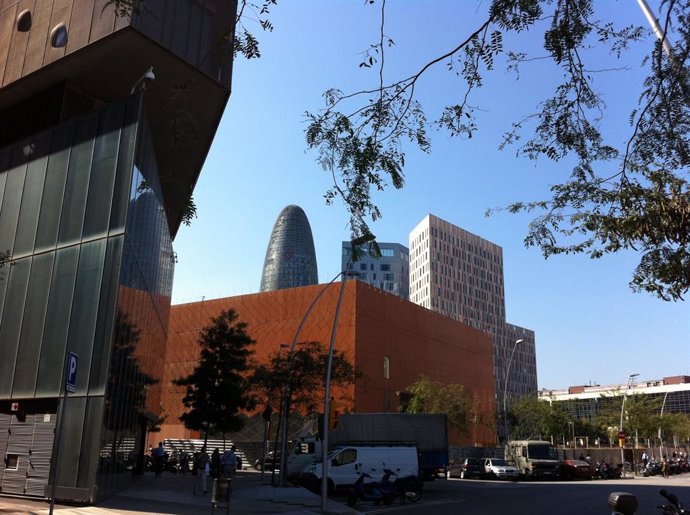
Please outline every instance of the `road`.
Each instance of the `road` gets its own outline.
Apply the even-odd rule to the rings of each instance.
[[[422,499],[416,504],[402,504],[398,501],[390,507],[375,506],[371,503],[358,503],[355,508],[365,513],[378,513],[452,515],[460,513],[464,515],[480,515],[509,513],[513,515],[553,514],[564,515],[601,514],[610,513],[607,502],[609,494],[616,491],[623,491],[636,495],[639,503],[637,513],[641,515],[657,513],[656,506],[665,502],[658,492],[662,487],[677,495],[681,502],[690,507],[690,473],[665,479],[661,477],[609,480],[561,482],[516,482],[469,480],[441,480],[425,483]]]

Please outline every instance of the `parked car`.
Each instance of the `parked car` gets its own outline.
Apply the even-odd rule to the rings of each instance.
[[[504,459],[494,458],[487,458],[484,462],[484,471],[486,476],[498,479],[516,479],[521,475],[518,469],[512,466],[508,465]]]
[[[596,468],[585,461],[566,459],[560,465],[560,475],[561,479],[569,480],[580,479],[592,479],[596,472]]]
[[[276,469],[276,470],[280,469],[281,459],[281,454],[270,451],[266,456],[264,461],[260,458],[256,460],[254,464],[254,468],[259,471],[264,470],[272,471],[272,470]],[[238,470],[241,469],[241,460],[238,464]]]
[[[485,474],[484,469],[484,458],[465,458],[461,463],[452,465],[449,468],[449,477],[458,477],[462,479],[472,479],[474,478],[479,479],[483,478]]]

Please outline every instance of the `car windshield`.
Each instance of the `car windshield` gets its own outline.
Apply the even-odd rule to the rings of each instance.
[[[534,459],[557,459],[556,452],[552,446],[548,444],[531,444],[528,446],[529,458]]]
[[[497,466],[506,466],[506,464],[505,460],[501,459],[492,459],[491,462],[492,465]]]

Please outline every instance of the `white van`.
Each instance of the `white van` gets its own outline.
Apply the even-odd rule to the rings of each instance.
[[[348,446],[333,450],[329,453],[328,482],[329,491],[352,487],[358,478],[360,472],[365,472],[372,478],[365,478],[365,482],[379,481],[384,474],[384,469],[390,469],[400,478],[412,476],[419,479],[419,467],[418,452],[416,447],[399,446],[390,447],[376,446]],[[323,473],[322,463],[315,463],[305,468],[301,477],[304,484],[314,490],[320,490],[321,481]]]

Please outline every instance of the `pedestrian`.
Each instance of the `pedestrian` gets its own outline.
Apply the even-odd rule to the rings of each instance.
[[[221,457],[219,449],[215,448],[211,456],[211,467],[210,465],[211,472],[211,476],[214,478],[220,477],[221,467]]]
[[[204,445],[195,459],[195,468],[197,472],[194,480],[193,495],[205,495],[207,492],[207,476],[210,465],[210,461],[206,452],[206,448]]]
[[[664,456],[662,460],[662,467],[661,465],[662,470],[662,474],[664,478],[668,478],[669,476],[669,465],[667,456]]]
[[[180,454],[180,459],[179,464],[180,466],[180,470],[182,474],[186,474],[189,470],[189,456],[187,452],[188,451],[183,450]]]
[[[642,454],[641,456],[641,460],[643,464],[643,465],[646,469],[649,460],[648,456],[645,450]]]
[[[165,450],[162,442],[159,442],[158,447],[153,450],[153,466],[155,474],[158,478],[161,475],[163,468],[165,456]]]
[[[230,449],[225,451],[222,456],[221,461],[222,472],[221,474],[223,478],[230,478],[234,476],[237,468],[236,446],[232,445]]]

